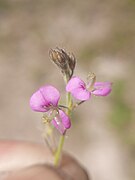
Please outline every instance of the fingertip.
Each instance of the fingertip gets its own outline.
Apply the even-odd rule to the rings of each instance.
[[[71,156],[67,154],[64,154],[62,158],[62,161],[60,166],[63,171],[64,172],[69,175],[69,176],[73,178],[73,180],[90,180],[90,178],[85,168],[81,165],[80,164],[78,161]]]

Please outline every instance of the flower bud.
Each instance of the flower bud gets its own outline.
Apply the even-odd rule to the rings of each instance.
[[[63,75],[66,80],[69,81],[69,80],[72,76],[75,68],[76,60],[74,55],[72,54],[67,54],[64,50],[57,47],[56,49],[52,49],[49,51],[49,55],[51,59],[56,65],[59,68]]]

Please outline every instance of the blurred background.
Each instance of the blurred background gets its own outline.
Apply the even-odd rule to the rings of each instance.
[[[18,139],[36,142],[42,142],[41,114],[32,112],[29,106],[29,99],[32,93],[36,91],[41,86],[45,84],[51,84],[58,88],[64,96],[64,83],[61,75],[49,59],[48,52],[50,48],[60,47],[74,53],[78,61],[75,73],[85,80],[86,76],[90,71],[96,73],[98,81],[109,81],[113,82],[113,90],[110,96],[104,98],[94,97],[88,102],[80,106],[75,112],[73,125],[66,138],[65,150],[74,155],[88,170],[93,180],[131,180],[135,179],[135,105],[135,86],[134,82],[135,72],[135,0],[101,0],[73,0],[64,1],[60,0],[0,0],[0,139]]]

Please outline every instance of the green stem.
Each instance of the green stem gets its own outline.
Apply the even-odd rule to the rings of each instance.
[[[60,137],[58,147],[56,151],[54,161],[54,165],[57,166],[59,165],[60,158],[61,156],[62,150],[64,143],[66,133],[66,131],[64,135],[60,135],[62,136]],[[70,116],[71,110],[72,101],[70,93],[65,94],[67,95],[66,98],[66,103],[68,108],[67,111],[67,115]]]
[[[62,150],[65,138],[65,137],[63,134],[60,138],[58,147],[55,155],[54,164],[56,166],[58,166],[60,158],[60,157]]]
[[[68,91],[67,96],[67,107],[68,107],[67,111],[67,115],[70,116],[71,113],[72,101],[71,95]]]

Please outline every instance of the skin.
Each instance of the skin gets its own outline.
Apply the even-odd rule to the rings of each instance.
[[[62,160],[60,166],[56,168],[52,165],[53,161],[53,159],[52,155],[48,149],[42,145],[33,143],[18,141],[2,141],[1,139],[0,144],[0,179],[3,180],[34,180],[85,180],[89,180],[88,175],[84,168],[72,157],[66,154],[62,155]]]

